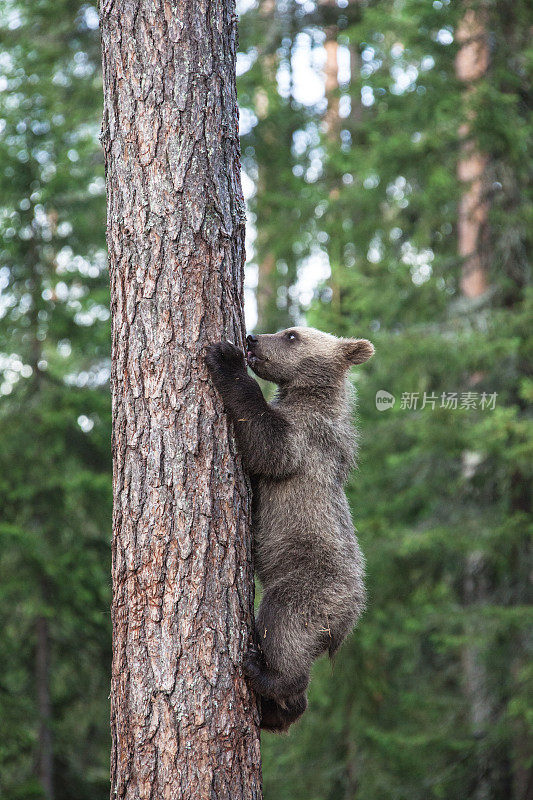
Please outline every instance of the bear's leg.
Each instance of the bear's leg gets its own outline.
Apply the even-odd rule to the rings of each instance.
[[[308,686],[310,669],[313,661],[322,649],[313,625],[309,624],[308,616],[302,608],[295,610],[291,608],[284,602],[287,594],[278,588],[265,592],[256,620],[256,635],[257,647],[250,649],[243,664],[245,673],[257,694],[279,701],[304,692]]]
[[[255,691],[262,696],[278,700],[282,700],[305,691],[309,682],[309,673],[303,672],[296,674],[292,672],[286,672],[273,668],[265,662],[264,656],[256,649],[250,648],[243,662],[244,671]]]
[[[305,712],[307,705],[307,699],[305,693],[302,693],[279,703],[271,698],[261,697],[261,728],[270,731],[280,733],[287,731],[290,726]]]

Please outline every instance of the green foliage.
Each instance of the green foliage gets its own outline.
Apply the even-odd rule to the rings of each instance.
[[[316,188],[322,194],[313,226],[328,255],[332,272],[307,315],[308,323],[339,334],[368,336],[376,344],[376,356],[353,376],[358,390],[361,437],[360,466],[348,490],[367,563],[369,607],[356,632],[342,650],[332,670],[325,660],[316,665],[307,714],[285,742],[265,736],[265,798],[415,799],[464,797],[525,798],[520,776],[530,770],[531,719],[527,711],[531,695],[530,611],[532,426],[526,400],[531,398],[531,296],[527,291],[531,245],[531,162],[525,154],[531,131],[526,65],[530,59],[527,3],[492,4],[488,23],[492,47],[490,70],[467,105],[475,112],[473,131],[481,148],[489,154],[490,252],[490,296],[471,303],[460,297],[457,241],[459,130],[467,112],[454,71],[455,43],[438,31],[454,31],[462,9],[458,4],[409,1],[366,4],[360,22],[343,32],[344,41],[363,54],[360,77],[349,89],[353,118],[343,119],[340,142],[324,141],[325,168]],[[477,409],[441,408],[441,396],[477,392]],[[376,410],[375,396],[382,389],[397,397],[393,409]],[[481,393],[497,393],[495,409],[480,409]],[[419,394],[417,409],[401,408],[403,393]],[[355,114],[361,93],[374,101]],[[424,392],[436,398],[435,408],[423,403]],[[475,703],[480,703],[482,721],[476,720]]]
[[[257,228],[249,268],[257,266],[259,270],[257,330],[266,332],[276,327],[286,327],[293,323],[299,312],[298,302],[291,290],[297,279],[297,268],[312,249],[313,242],[308,223],[317,201],[316,189],[303,178],[313,143],[318,144],[318,135],[312,133],[313,113],[294,98],[292,88],[292,63],[294,38],[298,30],[297,8],[293,3],[276,4],[266,0],[253,7],[241,20],[240,33],[241,57],[250,65],[239,81],[239,100],[243,125],[241,141],[244,168],[256,186],[249,203],[249,221]],[[284,76],[285,90],[279,91],[278,78]]]
[[[342,5],[263,0],[241,15],[240,92],[243,164],[254,185],[250,217],[256,232],[252,264],[258,265],[263,295],[258,330],[272,330],[290,324],[307,311],[296,290],[301,270],[318,259],[329,261],[331,277],[318,286],[306,322],[339,334],[368,336],[376,344],[376,357],[353,373],[359,396],[360,464],[348,490],[367,563],[369,604],[365,617],[331,666],[324,658],[315,665],[308,712],[287,738],[263,737],[265,800],[419,800],[466,797],[523,800],[531,747],[530,530],[532,358],[530,328],[533,303],[529,285],[533,208],[531,189],[531,10],[526,0],[503,0],[487,5],[491,47],[490,70],[467,100],[455,77],[456,29],[464,6],[444,0],[381,0]],[[7,0],[0,12],[0,406],[0,661],[0,714],[5,732],[0,743],[0,795],[15,800],[43,798],[36,767],[40,724],[36,678],[36,621],[46,620],[50,650],[49,682],[56,798],[97,800],[108,796],[109,548],[111,510],[108,297],[104,244],[103,166],[98,141],[101,94],[95,8],[82,2]],[[461,298],[457,241],[459,128],[468,119],[477,144],[489,155],[488,178],[490,293],[476,303]],[[357,66],[336,94],[348,115],[340,118],[338,136],[325,135],[324,102],[306,106],[296,100],[294,64],[303,39],[318,49],[333,24],[340,45],[350,50]],[[477,392],[476,408],[441,408],[441,396]],[[379,389],[396,396],[394,408],[379,412],[374,402]],[[482,720],[474,720],[472,675],[482,679],[476,693]],[[497,394],[495,408],[479,408],[481,393]],[[402,408],[403,393],[419,393],[417,408]],[[436,397],[435,408],[423,403],[424,393]]]
[[[0,608],[2,676],[0,682],[0,714],[5,728],[0,749],[0,795],[19,800],[43,798],[37,766],[43,707],[39,687],[50,697],[55,795],[58,799],[108,796],[108,692],[110,655],[109,604],[110,472],[109,435],[109,313],[104,236],[105,216],[103,165],[97,138],[101,97],[96,9],[84,3],[39,1],[31,4],[5,3],[0,14],[1,63],[0,126],[0,224],[2,240],[0,251],[0,482]],[[38,620],[45,620],[49,652],[48,677],[36,678]]]

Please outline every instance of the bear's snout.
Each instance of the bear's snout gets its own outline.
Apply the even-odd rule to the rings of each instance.
[[[246,337],[247,349],[247,361],[249,366],[253,369],[257,364],[260,359],[256,349],[259,341],[257,335],[251,334]]]

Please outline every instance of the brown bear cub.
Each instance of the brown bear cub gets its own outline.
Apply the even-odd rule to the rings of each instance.
[[[312,328],[296,327],[276,333],[247,337],[247,363],[258,376],[279,385],[276,399],[268,405],[257,382],[248,374],[243,353],[228,341],[207,347],[206,364],[232,421],[244,466],[251,476],[253,496],[254,565],[263,588],[263,598],[257,615],[255,644],[245,658],[244,671],[261,700],[261,727],[278,732],[285,731],[306,710],[306,692],[313,660],[326,651],[333,655],[358,619],[366,602],[363,582],[364,560],[358,545],[343,487],[355,458],[355,434],[351,422],[351,393],[347,375],[350,366],[368,361],[375,349],[366,339],[340,339]]]

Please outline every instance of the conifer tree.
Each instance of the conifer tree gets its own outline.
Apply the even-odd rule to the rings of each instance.
[[[525,78],[529,56],[524,26],[528,4],[499,4],[486,10],[486,29],[492,45],[490,64],[465,102],[465,85],[456,79],[455,58],[461,43],[455,36],[464,10],[446,2],[430,4],[414,1],[401,4],[384,2],[364,6],[361,20],[346,30],[351,45],[359,48],[362,64],[350,96],[364,103],[357,126],[341,126],[339,146],[328,144],[317,227],[331,263],[332,277],[319,291],[306,321],[339,334],[370,336],[377,354],[357,383],[361,437],[360,465],[349,494],[368,567],[369,607],[350,643],[341,650],[333,669],[319,661],[311,687],[309,711],[294,731],[290,755],[277,741],[264,742],[266,793],[277,797],[421,798],[451,796],[528,797],[529,766],[524,756],[531,735],[527,719],[529,592],[526,574],[531,557],[526,520],[530,507],[531,422],[525,410],[529,391],[526,321],[532,309],[526,287],[531,246],[531,192],[526,188],[529,90]],[[461,195],[479,188],[455,177],[465,155],[464,124],[483,157],[483,242],[487,290],[478,298],[464,298],[465,250],[460,240]],[[486,675],[490,724],[481,734],[468,698],[464,654],[473,656],[476,675]],[[483,596],[467,599],[469,553],[481,553]],[[376,393],[382,389],[396,397],[394,408],[376,409]],[[476,408],[460,405],[473,392]],[[488,410],[485,398],[495,394],[495,407]],[[448,399],[457,392],[457,409]]]
[[[188,0],[170,9],[164,2],[117,0],[101,5],[104,99],[103,137],[108,195],[108,241],[111,283],[114,486],[111,720],[112,738],[111,772],[112,796],[124,800],[151,796],[198,800],[257,800],[262,797],[257,708],[241,669],[252,632],[253,594],[248,487],[220,398],[208,379],[204,361],[206,346],[226,338],[243,348],[244,205],[240,181],[240,157],[235,79],[236,19],[233,0],[207,6]]]
[[[106,714],[109,658],[108,535],[110,521],[108,301],[104,230],[103,165],[98,142],[100,94],[97,10],[83,3],[43,2],[36,4],[5,3],[0,14],[1,59],[0,130],[0,218],[2,244],[0,254],[0,505],[3,511],[0,526],[0,604],[1,646],[0,715],[4,732],[0,752],[0,794],[10,798],[86,798],[108,789]]]

